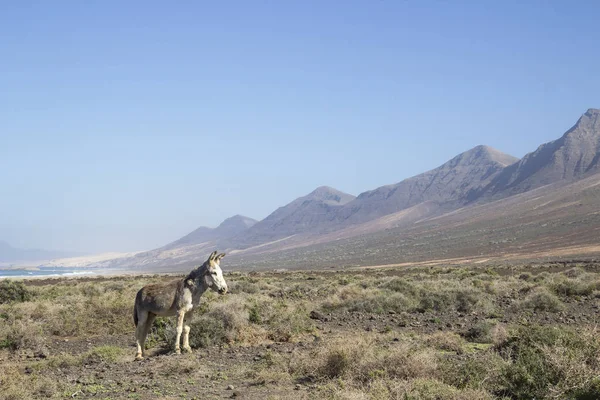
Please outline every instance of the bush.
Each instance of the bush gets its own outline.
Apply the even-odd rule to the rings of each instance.
[[[500,381],[501,387],[499,394],[515,398],[547,398],[551,396],[557,398],[573,398],[586,399],[599,398],[600,392],[600,382],[598,378],[600,371],[600,342],[594,334],[579,333],[565,327],[532,326],[520,328],[498,348],[499,354],[503,356],[508,363],[501,371]]]
[[[243,281],[236,281],[231,283],[231,293],[242,293],[255,294],[259,292],[260,292],[260,290],[259,286],[255,283],[245,280],[241,280]]]
[[[521,302],[519,303],[520,307],[527,309],[531,309],[535,311],[541,311],[556,312],[560,311],[564,309],[564,305],[560,299],[557,296],[550,292],[545,288],[537,288],[531,293]]]
[[[551,287],[556,293],[561,296],[572,297],[584,295],[590,295],[595,290],[600,289],[600,281],[596,280],[586,280],[584,275],[579,277],[580,278],[574,279],[566,278],[553,283]]]
[[[22,281],[17,281],[9,280],[5,279],[0,281],[0,304],[15,302],[21,302],[30,301],[33,297],[33,293],[26,287]]]
[[[422,288],[420,295],[419,306],[415,309],[420,312],[431,311],[444,311],[450,309],[454,309],[460,312],[469,312],[473,311],[480,300],[485,297],[481,291],[473,287],[459,288],[451,288],[447,289],[442,287]]]
[[[417,400],[490,400],[494,398],[490,395],[480,390],[468,389],[460,390],[452,386],[448,385],[433,378],[426,378],[424,379],[416,379],[405,382],[401,382],[397,383],[391,387],[390,393],[387,398],[392,399]]]
[[[431,377],[437,369],[437,361],[434,353],[430,350],[421,348],[409,343],[401,343],[389,347],[384,344],[363,338],[355,339],[341,339],[335,344],[318,348],[308,357],[298,360],[292,360],[291,366],[292,372],[308,375],[321,380],[343,378],[361,385],[368,385],[379,379],[398,379],[396,380]]]
[[[249,327],[248,314],[243,305],[238,302],[224,303],[214,304],[207,313],[193,319],[189,324],[190,328],[189,339],[190,347],[195,348],[202,348],[215,345],[232,343],[240,339],[243,333]],[[176,330],[175,324],[166,326],[164,339],[171,346],[175,344]]]
[[[396,292],[403,293],[404,295],[414,297],[418,295],[418,288],[414,284],[410,282],[405,279],[396,277],[381,285],[384,288]]]
[[[414,306],[414,302],[401,293],[393,293],[385,291],[375,290],[377,291],[368,291],[364,294],[356,298],[353,298],[339,304],[336,308],[342,308],[352,312],[376,313],[379,314],[391,311],[399,312],[411,310]]]
[[[467,388],[480,389],[484,388],[489,392],[496,392],[500,387],[498,383],[500,372],[506,363],[498,354],[489,350],[458,356],[449,357],[441,363],[442,377],[443,382],[461,389]]]
[[[27,323],[21,320],[14,320],[8,325],[6,325],[0,329],[0,348],[6,348],[14,351],[23,349],[38,350],[42,348],[44,344],[44,338],[42,334],[42,330],[40,324],[34,323]]]
[[[440,350],[454,352],[458,354],[463,354],[463,345],[464,341],[460,336],[455,333],[451,332],[437,332],[426,338],[425,342],[430,346]]]
[[[524,273],[519,274],[518,278],[521,280],[528,281],[532,279],[532,274],[531,274],[527,272],[522,272]]]
[[[479,321],[465,332],[464,336],[467,340],[471,342],[482,343],[492,343],[493,340],[492,335],[492,329],[495,324],[491,322],[487,321]]]
[[[586,272],[583,268],[579,267],[575,267],[573,268],[572,268],[563,272],[564,275],[570,278],[576,278],[581,276],[585,274]]]

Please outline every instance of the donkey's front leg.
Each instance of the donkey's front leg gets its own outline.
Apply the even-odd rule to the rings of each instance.
[[[186,314],[186,315],[184,319],[183,328],[183,350],[187,352],[192,352],[192,350],[189,344],[189,337],[190,327],[188,324],[192,316],[192,311],[191,311]]]
[[[184,312],[183,310],[178,312],[177,325],[176,332],[175,351],[176,355],[181,353],[180,345],[180,341],[181,335],[183,331],[183,327],[185,315],[185,310]]]

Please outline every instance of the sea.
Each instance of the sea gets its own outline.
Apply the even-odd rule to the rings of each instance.
[[[33,269],[4,269],[0,268],[0,279],[5,277],[20,278],[27,278],[43,276],[44,277],[51,277],[91,275],[97,274],[100,271],[96,270],[82,268],[52,267],[42,267],[44,266]]]

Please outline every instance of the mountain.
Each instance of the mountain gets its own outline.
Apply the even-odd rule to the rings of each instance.
[[[538,249],[542,247],[536,241],[552,241],[555,248],[566,242],[588,246],[599,228],[585,221],[595,221],[600,212],[596,199],[600,194],[600,127],[600,110],[590,108],[561,138],[543,145],[520,160],[487,146],[479,146],[458,155],[439,167],[392,185],[384,186],[362,193],[357,197],[324,186],[277,209],[263,220],[255,223],[238,216],[214,229],[201,228],[164,247],[117,261],[110,265],[150,267],[189,266],[216,248],[228,251],[231,265],[247,266],[260,264],[267,258],[277,260],[275,265],[292,264],[298,260],[308,260],[324,248],[338,262],[368,262],[361,254],[378,255],[369,262],[385,262],[466,255],[470,257],[503,248],[518,254],[525,248]]]
[[[115,268],[116,267],[139,268],[144,267],[148,268],[160,266],[184,264],[193,264],[204,260],[207,254],[214,250],[220,242],[233,236],[238,235],[246,231],[258,222],[251,218],[240,215],[236,215],[225,220],[216,228],[200,227],[181,238],[162,247],[148,251],[137,253],[129,256],[91,262],[90,266]]]
[[[5,242],[0,241],[0,263],[7,263],[29,261],[43,261],[60,258],[76,256],[78,254],[58,251],[52,251],[36,249],[23,249],[15,248]]]
[[[226,219],[217,228],[200,227],[187,235],[167,245],[168,248],[173,248],[191,245],[200,244],[206,242],[232,237],[245,231],[257,223],[257,221],[251,218],[240,215],[236,215]]]
[[[288,237],[297,234],[317,231],[321,228],[330,225],[335,215],[336,210],[352,201],[354,196],[326,186],[322,186],[305,196],[299,198],[276,210],[242,234],[231,238],[226,244],[229,247],[241,249]]]
[[[254,268],[302,268],[354,266],[403,265],[408,267],[416,265],[454,265],[466,263],[491,264],[506,262],[512,263],[545,260],[549,261],[600,258],[600,244],[597,239],[600,229],[600,172],[572,182],[561,181],[522,193],[486,203],[470,205],[439,216],[418,221],[412,225],[399,228],[385,229],[344,237],[340,231],[338,240],[320,236],[306,246],[291,247],[263,253],[245,254],[243,259],[235,256],[230,257],[227,266],[232,269],[242,269],[250,265]],[[359,226],[375,224],[378,219]]]
[[[600,109],[590,109],[580,117],[576,124],[559,139],[542,145],[535,151],[526,155],[523,159],[505,169],[500,175],[495,178],[485,190],[488,195],[510,195],[523,192],[562,180],[573,180],[598,171],[600,159]]]
[[[518,159],[487,146],[481,145],[458,155],[439,167],[396,184],[384,186],[361,194],[353,201],[349,203],[339,211],[336,220],[344,221],[346,225],[363,223],[376,218],[403,210],[421,203],[430,202],[449,208],[463,205],[474,199],[476,195],[484,188],[508,166],[515,163]]]

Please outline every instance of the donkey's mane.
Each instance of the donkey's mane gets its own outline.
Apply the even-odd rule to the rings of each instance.
[[[202,276],[208,266],[208,262],[204,262],[204,263],[195,269],[190,272],[184,280],[187,282],[189,280],[193,280],[195,281],[198,277]]]

